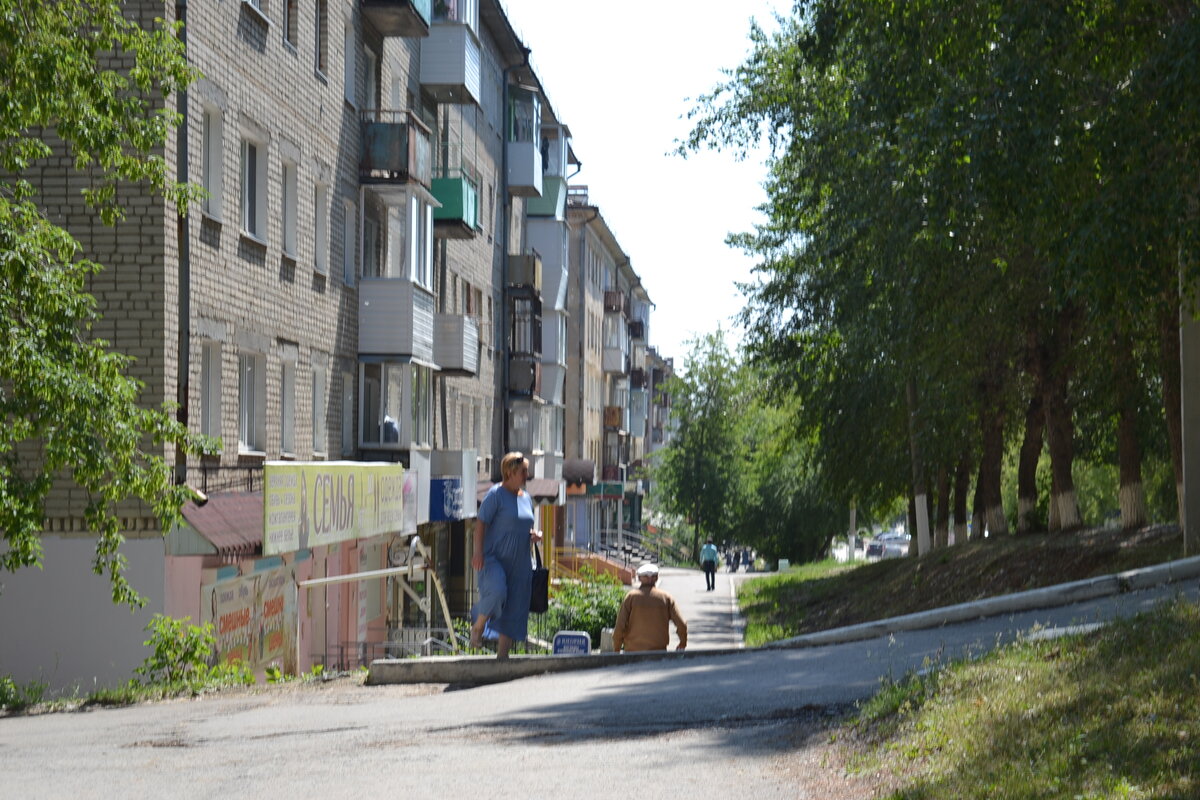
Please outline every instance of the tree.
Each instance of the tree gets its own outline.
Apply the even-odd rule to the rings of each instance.
[[[653,471],[664,511],[685,516],[693,524],[692,559],[698,560],[700,538],[722,541],[729,537],[735,523],[735,511],[740,505],[742,459],[737,424],[742,401],[736,365],[725,343],[723,332],[719,329],[692,342],[681,373],[672,378],[665,387],[671,398],[672,419],[676,426],[670,445],[662,451]]]
[[[137,606],[144,602],[125,579],[117,505],[132,499],[146,502],[167,528],[190,492],[174,484],[163,454],[168,443],[180,443],[192,453],[206,444],[172,419],[168,409],[148,410],[138,405],[139,383],[124,373],[131,360],[90,335],[98,308],[85,289],[88,277],[101,269],[66,230],[52,223],[38,203],[38,191],[30,178],[46,158],[65,155],[85,180],[84,199],[107,225],[123,217],[117,196],[118,185],[141,185],[185,209],[196,190],[173,182],[161,151],[178,118],[165,101],[195,78],[173,26],[158,19],[146,25],[126,17],[119,0],[59,0],[49,3],[0,0],[0,98],[0,282],[0,312],[6,345],[0,350],[0,525],[6,546],[0,565],[10,571],[41,564],[41,535],[47,499],[56,481],[66,479],[88,493],[85,520],[96,541],[93,572],[109,576],[114,602]]]

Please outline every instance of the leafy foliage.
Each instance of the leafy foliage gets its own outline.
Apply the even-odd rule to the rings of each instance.
[[[107,225],[122,219],[117,187],[129,185],[156,192],[185,211],[197,189],[173,183],[160,151],[179,118],[164,101],[195,78],[172,27],[161,21],[129,19],[119,0],[64,0],[50,4],[0,0],[0,61],[6,65],[0,80],[0,181],[0,318],[5,342],[0,357],[0,521],[6,547],[0,554],[0,567],[12,571],[41,563],[40,535],[48,496],[56,480],[66,477],[86,492],[85,522],[97,539],[93,572],[109,576],[114,602],[137,606],[143,602],[125,578],[117,504],[136,498],[146,502],[167,528],[188,496],[187,489],[173,485],[163,454],[172,442],[194,453],[209,443],[191,435],[167,413],[139,406],[140,384],[125,373],[130,361],[90,334],[97,317],[96,301],[85,291],[88,278],[100,270],[68,232],[51,222],[39,205],[33,177],[61,153],[84,179],[83,198]]]
[[[198,691],[211,685],[252,685],[255,677],[243,664],[218,664],[210,666],[216,641],[211,622],[200,626],[188,624],[188,619],[179,620],[157,613],[146,627],[151,636],[143,643],[153,650],[143,664],[135,670],[149,684],[159,684],[169,687]]]
[[[12,711],[19,711],[41,702],[48,687],[48,683],[37,681],[32,681],[25,684],[19,684],[9,675],[0,675],[0,709]]]
[[[616,620],[625,591],[623,584],[613,575],[597,572],[586,564],[581,569],[581,579],[577,581],[564,581],[554,587],[549,608],[544,616],[545,620],[539,624],[542,629],[555,632],[565,630],[583,631],[590,634],[593,648],[599,648],[602,628],[612,627]]]

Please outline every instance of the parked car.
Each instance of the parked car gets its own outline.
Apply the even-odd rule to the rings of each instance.
[[[911,539],[911,535],[904,533],[893,533],[882,534],[879,538],[882,542],[882,548],[881,558],[893,558],[907,556],[909,552]]]
[[[879,558],[883,557],[884,551],[884,542],[878,537],[867,542],[865,553],[866,557],[872,557]]]

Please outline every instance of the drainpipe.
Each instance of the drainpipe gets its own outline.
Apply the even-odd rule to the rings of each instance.
[[[189,422],[190,370],[190,249],[188,220],[184,211],[181,207],[177,214],[178,276],[177,297],[178,314],[177,365],[177,421],[186,428]],[[185,87],[177,91],[177,111],[182,118],[177,131],[177,182],[186,184],[189,178],[188,159],[188,95]],[[179,24],[178,38],[182,46],[185,62],[187,58],[187,0],[176,0],[176,19]],[[176,443],[174,481],[175,485],[184,485],[187,480],[187,460],[186,453],[181,443]]]
[[[501,179],[503,227],[501,232],[502,250],[501,334],[503,338],[501,438],[503,454],[510,451],[509,426],[510,411],[509,400],[510,360],[511,360],[508,303],[509,252],[511,199],[509,195],[507,171],[508,160],[507,155],[509,112],[509,75],[515,69],[529,66],[530,48],[522,46],[522,63],[504,68],[502,72],[502,130]]]

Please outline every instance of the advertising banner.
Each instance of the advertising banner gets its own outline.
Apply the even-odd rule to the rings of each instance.
[[[388,463],[335,462],[302,463],[289,462],[267,462],[264,469],[264,528],[263,555],[273,555],[401,530],[405,523],[405,471],[403,465]]]
[[[273,663],[292,668],[294,649],[295,609],[291,589],[291,567],[278,567],[257,573],[201,586],[204,621],[213,622],[216,638],[216,656],[221,663],[240,662],[257,671]]]

